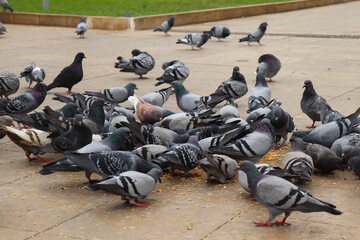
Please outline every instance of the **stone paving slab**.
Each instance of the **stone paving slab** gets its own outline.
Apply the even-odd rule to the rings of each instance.
[[[0,72],[9,71],[18,74],[31,60],[45,68],[47,75],[44,83],[50,83],[63,68],[71,63],[76,53],[82,50],[88,58],[84,60],[84,80],[72,89],[78,92],[125,85],[129,82],[135,82],[139,89],[136,94],[140,96],[163,87],[154,87],[155,78],[162,75],[161,63],[178,58],[190,67],[190,75],[184,84],[188,90],[201,95],[206,95],[215,90],[220,83],[230,77],[233,66],[238,65],[246,78],[250,90],[254,85],[257,60],[261,54],[272,53],[279,57],[283,67],[275,78],[276,82],[269,84],[273,97],[282,102],[283,108],[291,114],[299,131],[312,122],[300,109],[304,79],[312,80],[318,93],[326,98],[335,109],[347,115],[359,108],[360,84],[358,80],[360,69],[360,58],[358,53],[359,39],[280,36],[276,33],[306,34],[313,32],[325,35],[359,35],[360,1],[350,3],[278,14],[272,14],[175,28],[170,37],[164,37],[162,33],[155,33],[150,30],[133,32],[123,31],[90,30],[84,40],[76,37],[72,28],[50,27],[38,27],[7,24],[8,34],[0,36]],[[199,169],[200,178],[171,177],[166,175],[162,184],[158,184],[154,192],[145,201],[151,206],[147,208],[134,208],[121,201],[119,197],[102,192],[90,192],[84,189],[86,179],[83,173],[58,173],[43,177],[37,173],[44,163],[27,161],[22,150],[6,138],[0,140],[0,239],[198,239],[355,239],[359,235],[358,220],[360,214],[359,199],[359,179],[344,171],[337,171],[330,176],[314,175],[313,182],[302,186],[315,196],[335,204],[344,214],[340,216],[318,213],[311,214],[293,213],[289,219],[293,226],[278,228],[255,228],[252,222],[267,219],[267,211],[260,205],[246,199],[250,196],[238,185],[236,178],[226,185],[206,183],[205,176]],[[149,80],[138,80],[134,74],[120,73],[113,66],[118,56],[128,57],[134,47],[151,53],[156,60],[156,67],[148,74]],[[206,30],[215,25],[226,25],[235,33],[222,42],[212,39],[201,50],[193,51],[188,46],[176,45],[175,41],[187,32]],[[250,32],[264,20],[270,25],[263,41],[264,46],[242,44],[238,42],[242,32]],[[63,105],[51,99],[54,93],[65,94],[66,88],[50,90],[41,110],[46,104],[56,109]],[[237,101],[242,118],[246,117],[248,94]],[[170,110],[180,112],[172,96],[164,107]],[[26,91],[27,83],[22,79],[19,92]]]

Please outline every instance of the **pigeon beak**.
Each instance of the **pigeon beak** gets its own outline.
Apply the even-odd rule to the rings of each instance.
[[[140,90],[136,87],[135,88],[136,90]]]
[[[159,180],[159,183],[162,183],[162,178],[160,176]]]

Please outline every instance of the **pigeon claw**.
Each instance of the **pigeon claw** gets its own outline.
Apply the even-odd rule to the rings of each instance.
[[[140,79],[148,79],[148,77],[143,77],[141,74],[139,78]]]
[[[255,222],[253,223],[257,226],[255,227],[270,227],[274,226],[270,223],[268,222],[270,221],[267,221],[263,223],[261,222]]]
[[[148,207],[148,204],[146,203],[142,204],[142,203],[135,202],[133,205],[141,207]]]
[[[275,82],[275,80],[272,80],[270,77],[270,79],[265,82]]]
[[[39,157],[39,158],[41,161],[39,162],[52,162],[52,159],[47,159]]]
[[[70,94],[74,94],[76,93],[70,90],[68,90],[67,93]]]
[[[248,198],[249,201],[257,201],[255,197],[250,197],[252,198]]]

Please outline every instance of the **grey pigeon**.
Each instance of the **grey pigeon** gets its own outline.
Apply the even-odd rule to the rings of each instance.
[[[100,141],[90,143],[87,145],[75,151],[77,153],[83,154],[84,153],[91,153],[104,151],[121,150],[122,147],[123,149],[130,136],[131,132],[128,128],[124,127],[121,127],[113,132],[112,134],[105,138]]]
[[[360,156],[355,156],[351,158],[350,158],[348,162],[348,166],[349,172],[353,172],[353,174],[359,177],[360,177]]]
[[[209,150],[214,153],[224,154],[233,158],[237,160],[241,159],[245,159],[253,161],[257,163],[266,153],[272,149],[273,144],[275,136],[274,133],[274,129],[271,124],[269,119],[263,119],[257,126],[254,132],[250,133],[239,139],[224,146],[214,147],[210,148]]]
[[[194,50],[194,46],[200,48],[206,43],[211,36],[208,34],[202,34],[202,35],[198,33],[190,33],[183,38],[178,40],[176,43],[177,44],[182,44],[189,45],[193,48],[191,49]]]
[[[0,5],[1,5],[3,9],[3,13],[4,12],[7,10],[10,10],[8,11],[13,12],[13,10],[7,0],[0,0]]]
[[[314,165],[314,168],[317,169],[323,173],[326,174],[330,173],[336,169],[340,169],[342,166],[342,159],[336,155],[337,154],[328,148],[319,144],[316,144],[304,142],[304,152],[311,157]]]
[[[136,200],[140,198],[143,199],[150,195],[153,191],[157,182],[157,181],[161,182],[162,170],[157,168],[152,168],[147,174],[135,171],[128,171],[121,173],[117,176],[113,176],[105,180],[90,185],[87,189],[93,190],[97,190],[101,189],[121,196],[123,201],[124,199],[131,204],[137,206],[146,207],[149,205],[138,203]]]
[[[271,91],[269,87],[267,85],[264,75],[262,71],[258,71],[257,73],[255,86],[250,90],[248,101],[248,108],[247,112],[249,113],[254,110],[258,108],[267,106],[269,104],[271,97]]]
[[[210,95],[210,100],[206,102],[207,105],[213,108],[214,107],[221,102],[226,100],[233,104],[234,104],[234,100],[238,99],[246,94],[248,90],[246,81],[244,76],[239,72],[240,68],[236,65],[233,69],[232,76],[227,80],[223,82],[222,83],[214,93]]]
[[[320,115],[321,123],[323,124],[338,120],[345,117],[345,116],[341,114],[341,113],[330,108],[330,106],[326,105],[321,105],[320,108]]]
[[[30,112],[36,109],[42,104],[45,99],[46,95],[47,95],[46,86],[44,83],[37,83],[33,88],[26,91],[22,93],[7,103],[7,105],[3,107],[0,111],[0,115],[15,114],[25,114]]]
[[[3,96],[9,99],[8,96],[12,94],[17,92],[19,88],[20,84],[20,80],[19,79],[15,74],[6,72],[1,72],[0,75],[0,96]]]
[[[125,87],[115,87],[107,89],[103,89],[98,92],[85,91],[84,95],[95,96],[101,98],[111,103],[115,103],[116,104],[124,102],[128,99],[129,96],[133,96],[134,94],[134,90],[139,88],[135,85],[137,84],[130,82],[132,83],[128,83]]]
[[[246,174],[252,194],[254,195],[257,201],[269,211],[269,217],[267,221],[263,223],[255,223],[256,226],[289,225],[286,220],[290,215],[292,211],[311,212],[320,212],[324,211],[336,215],[342,214],[342,212],[338,211],[335,206],[315,198],[305,191],[285,179],[275,176],[261,174],[252,162],[248,161],[243,161],[240,165],[240,170]],[[284,219],[280,222],[270,223],[274,218],[282,213],[286,213]]]
[[[182,62],[177,60],[173,60],[173,61],[163,63],[162,68],[164,71],[163,75],[155,79],[159,81],[154,86],[158,86],[164,83],[166,83],[171,84],[172,82],[177,80],[183,83],[189,75],[190,72],[188,67]]]
[[[0,35],[3,35],[6,31],[7,33],[7,31],[5,27],[1,21],[0,22]]]
[[[353,148],[359,148],[360,146],[360,133],[352,133],[350,134],[349,134],[337,139],[338,140],[334,141],[330,149],[333,151],[340,157],[349,150]]]
[[[168,147],[162,145],[154,144],[146,144],[148,145],[144,145],[133,150],[132,149],[132,153],[134,153],[138,155],[146,160],[151,162],[152,159],[157,155],[160,153],[163,153],[168,150]]]
[[[184,85],[179,81],[175,81],[171,83],[173,87],[175,92],[177,104],[180,109],[185,112],[188,112],[196,109],[199,105],[201,96],[196,94],[194,94],[185,89]]]
[[[174,92],[172,88],[170,87],[168,87],[160,90],[148,93],[141,97],[141,99],[153,105],[157,106],[162,107],[163,105],[169,98]]]
[[[309,80],[305,80],[303,88],[305,88],[301,101],[301,108],[304,113],[313,121],[313,124],[307,128],[314,128],[315,126],[315,122],[321,120],[320,115],[321,109],[330,109],[330,107],[326,100],[317,94],[315,90],[311,81]]]
[[[281,107],[277,106],[276,105],[266,116],[266,118],[270,119],[272,125],[275,129],[276,138],[278,138],[274,141],[276,142],[282,138],[283,142],[279,145],[274,144],[275,149],[276,148],[280,148],[284,146],[287,140],[287,136],[289,132],[291,132],[295,130],[295,125],[292,118],[289,113],[285,112]]]
[[[80,38],[85,38],[85,33],[87,32],[88,28],[88,24],[85,22],[84,17],[81,16],[80,19],[80,23],[77,25],[75,33],[77,33],[77,35],[80,35]]]
[[[198,165],[198,152],[200,149],[197,140],[197,136],[191,136],[187,143],[180,144],[176,144],[172,146],[166,151],[163,153],[159,153],[157,157],[151,161],[153,162],[163,168],[163,169],[169,167],[172,174],[175,174],[174,170],[176,169],[180,170],[184,172],[186,176],[193,176],[188,173]]]
[[[304,143],[302,139],[301,138],[297,138],[294,140],[293,151],[286,153],[283,162],[283,167],[287,172],[299,175],[301,180],[312,182],[311,175],[313,174],[314,168],[314,164],[312,159],[309,155],[304,152]]]
[[[160,31],[165,33],[166,36],[169,36],[168,32],[173,26],[176,18],[175,16],[171,16],[168,20],[165,21],[159,26],[155,29],[154,28],[154,32]]]
[[[259,65],[258,66],[256,72],[261,71],[264,73],[264,77],[267,78],[269,78],[269,82],[273,82],[272,78],[278,73],[281,68],[281,63],[279,59],[273,55],[271,54],[265,54],[261,56],[260,56],[258,60]]]
[[[202,151],[199,153],[203,158],[197,161],[202,168],[207,174],[207,181],[209,182],[212,176],[216,178],[219,182],[223,184],[227,182],[225,181],[233,178],[236,174],[238,170],[238,162],[233,159],[225,155],[214,154],[210,154],[206,152]]]
[[[32,82],[43,82],[45,78],[46,75],[44,69],[40,68],[42,67],[35,66],[37,65],[33,62],[30,62],[30,64],[24,68],[24,69],[20,74],[20,78],[25,77],[26,81],[30,83],[29,84],[28,88],[30,88],[32,84]]]
[[[115,68],[117,68],[121,69],[120,72],[132,72],[135,74],[141,76],[138,78],[143,79],[147,79],[147,77],[142,76],[146,74],[153,69],[155,65],[155,61],[153,57],[149,54],[147,52],[143,52],[137,49],[133,49],[135,50],[132,50],[132,58],[128,60],[120,56],[116,59],[120,62],[115,63]]]
[[[13,122],[13,118],[11,116],[3,115],[5,116],[0,116],[0,130],[3,126],[7,126],[14,125]],[[1,139],[6,136],[6,135],[7,134],[2,131],[0,131],[0,139]]]
[[[222,118],[223,123],[225,123],[229,120],[234,119],[232,118],[238,119],[240,118],[240,114],[238,108],[232,104],[226,104],[222,106],[218,112],[218,113]]]
[[[218,38],[219,41],[221,41],[221,39],[225,39],[227,37],[231,34],[230,30],[226,27],[220,26],[214,26],[216,27],[212,27],[210,31],[205,31],[204,34],[208,34],[214,37]]]
[[[261,23],[257,30],[253,31],[250,35],[249,33],[248,36],[243,38],[238,41],[241,42],[247,41],[249,46],[250,42],[257,42],[261,45],[260,41],[264,35],[266,31],[268,24],[266,22],[262,22],[264,23]]]
[[[68,66],[63,69],[57,76],[53,81],[52,83],[47,86],[47,91],[51,90],[51,89],[59,87],[68,88],[68,92],[69,94],[73,93],[72,90],[73,86],[78,83],[83,79],[83,73],[82,62],[85,57],[84,53],[80,52],[75,56],[74,60],[71,65]]]
[[[350,133],[353,127],[357,120],[357,118],[360,113],[360,108],[358,108],[357,111],[345,118],[336,121],[320,125],[308,133],[303,139],[303,140],[307,142],[320,144],[329,148],[331,148],[332,144],[338,139]]]
[[[40,153],[52,153],[56,152],[60,153],[65,154],[72,152],[85,146],[90,143],[91,143],[92,139],[92,133],[89,127],[87,127],[84,123],[81,115],[76,115],[75,117],[74,126],[65,132],[60,134],[59,136],[54,135],[53,138],[50,134],[49,138],[52,137],[51,144],[45,145],[40,151]]]

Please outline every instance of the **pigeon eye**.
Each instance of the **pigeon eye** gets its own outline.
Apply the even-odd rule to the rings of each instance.
[[[240,164],[244,167],[246,166],[246,163],[244,163]]]

